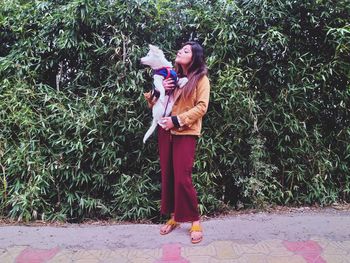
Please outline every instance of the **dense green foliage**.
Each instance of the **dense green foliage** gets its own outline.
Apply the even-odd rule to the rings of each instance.
[[[349,0],[328,1],[322,0],[269,1],[265,0],[172,1],[164,0],[54,0],[50,1],[0,0],[0,150],[1,179],[0,190],[0,215],[26,220],[36,219],[77,221],[86,218],[159,219],[160,175],[155,135],[143,146],[142,138],[150,123],[151,115],[142,96],[143,92],[151,87],[150,70],[140,65],[139,60],[147,51],[149,43],[160,46],[171,61],[182,43],[190,39],[198,40],[205,47],[212,88],[210,106],[204,121],[203,136],[199,139],[193,178],[199,197],[201,213],[206,214],[220,211],[228,207],[263,207],[270,204],[294,205],[305,204],[327,205],[334,201],[350,201],[350,6]]]

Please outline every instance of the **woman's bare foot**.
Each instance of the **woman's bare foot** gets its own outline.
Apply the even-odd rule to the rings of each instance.
[[[203,232],[202,228],[200,224],[200,221],[193,221],[192,224],[192,226],[190,230],[191,242],[194,243],[199,243],[203,238]]]
[[[163,225],[160,230],[160,234],[164,235],[169,233],[180,225],[180,224],[175,221],[174,218],[174,214],[171,214],[171,219],[170,219],[166,222],[167,223]]]

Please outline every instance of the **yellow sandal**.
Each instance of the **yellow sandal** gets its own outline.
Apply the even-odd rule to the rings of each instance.
[[[165,235],[168,234],[175,229],[181,225],[178,223],[173,219],[169,219],[166,223],[165,225],[169,226],[171,227],[167,229],[169,230],[162,232],[161,230],[160,233],[161,235]]]
[[[202,225],[193,225],[190,230],[189,230],[192,235],[192,232],[199,232],[203,233],[202,227],[200,226]],[[201,242],[203,238],[203,234],[202,235],[200,238],[196,239],[194,239],[191,235],[191,242],[194,244]]]

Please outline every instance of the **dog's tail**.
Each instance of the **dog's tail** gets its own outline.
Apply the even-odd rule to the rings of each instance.
[[[149,128],[144,136],[143,141],[144,144],[146,141],[151,135],[153,133],[157,126],[157,120],[154,119],[152,122],[151,127]]]

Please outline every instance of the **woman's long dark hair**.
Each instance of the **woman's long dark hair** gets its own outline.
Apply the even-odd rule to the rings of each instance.
[[[204,50],[202,46],[198,43],[193,41],[190,41],[183,44],[182,48],[187,45],[190,45],[192,50],[192,60],[188,68],[187,76],[188,80],[187,84],[181,89],[184,89],[182,94],[186,98],[188,98],[200,79],[205,75],[207,75],[208,72],[204,57]],[[184,77],[183,69],[182,69],[181,65],[175,63],[175,68],[179,77]]]

